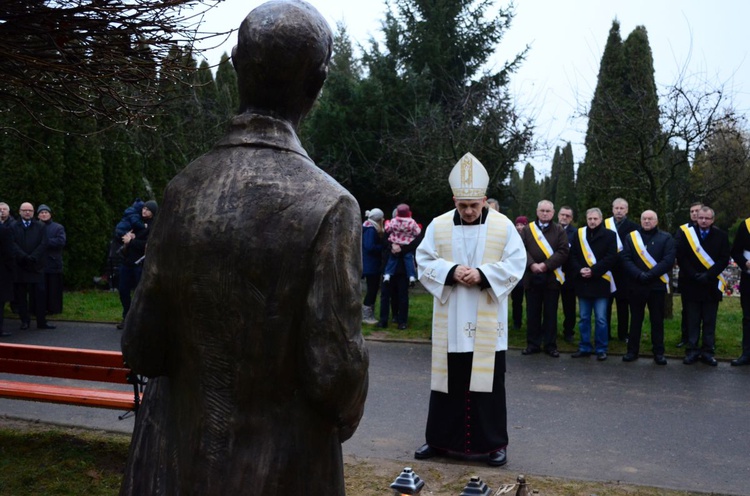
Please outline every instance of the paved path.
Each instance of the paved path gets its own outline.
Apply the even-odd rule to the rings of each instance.
[[[674,359],[665,367],[656,366],[649,358],[626,364],[614,356],[602,363],[593,358],[574,360],[565,354],[555,360],[544,355],[522,356],[517,349],[508,352],[507,390],[510,439],[508,465],[502,469],[517,473],[594,480],[606,480],[684,490],[736,495],[750,495],[750,367],[734,368],[724,362],[714,369],[699,363],[688,367]],[[402,461],[405,466],[413,463],[413,450],[422,444],[429,394],[429,345],[368,341],[371,356],[370,391],[360,428],[343,447],[344,454]],[[117,420],[117,412],[100,409],[0,400],[0,414],[16,417],[126,432],[132,432],[133,419]],[[119,349],[119,332],[111,325],[61,323],[56,331],[23,331],[3,341],[104,349]],[[427,463],[447,463],[438,459]]]

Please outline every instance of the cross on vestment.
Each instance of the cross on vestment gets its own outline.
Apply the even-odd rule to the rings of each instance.
[[[475,324],[471,322],[467,322],[464,327],[464,331],[467,336],[471,338],[473,338],[476,332],[476,326]]]

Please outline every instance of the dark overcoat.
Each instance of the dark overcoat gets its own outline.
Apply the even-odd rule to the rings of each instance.
[[[586,229],[587,239],[597,261],[591,267],[593,277],[585,278],[580,275],[580,270],[589,266],[584,255],[581,243],[577,234],[574,238],[570,253],[570,267],[574,280],[574,286],[577,297],[589,299],[607,298],[611,293],[610,284],[603,276],[612,269],[618,258],[616,236],[614,232],[606,228],[603,222],[594,229]]]
[[[14,296],[14,282],[15,264],[13,234],[11,228],[0,223],[0,304],[13,300]]]
[[[719,289],[717,276],[721,274],[728,265],[730,256],[730,248],[728,234],[712,225],[705,239],[700,239],[700,228],[696,224],[687,228],[696,231],[700,245],[700,249],[708,253],[715,263],[711,268],[706,268],[694,252],[684,232],[680,229],[677,234],[677,261],[679,268],[678,287],[685,301],[721,301],[723,294]]]
[[[151,233],[143,275],[126,322],[122,342],[124,358],[135,372],[157,378],[155,387],[147,386],[147,410],[138,415],[129,462],[121,494],[281,495],[294,494],[344,494],[341,443],[352,435],[363,412],[367,386],[368,357],[361,334],[361,228],[357,201],[307,157],[289,123],[249,113],[235,117],[230,134],[211,151],[190,164],[169,183]]]
[[[25,227],[23,221],[20,219],[12,224],[15,247],[16,271],[16,282],[23,283],[43,283],[44,277],[44,269],[46,262],[47,240],[46,231],[46,227],[41,221],[31,220],[29,227]]]

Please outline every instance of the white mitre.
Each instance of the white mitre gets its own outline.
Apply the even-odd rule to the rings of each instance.
[[[452,170],[449,177],[449,181],[453,194],[456,199],[467,200],[484,199],[489,181],[489,176],[485,168],[478,159],[470,153],[466,153],[455,165]]]

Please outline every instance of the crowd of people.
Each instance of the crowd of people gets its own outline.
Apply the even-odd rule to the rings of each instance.
[[[739,284],[742,310],[742,353],[731,366],[750,365],[750,218],[741,223],[731,247],[727,233],[714,226],[714,210],[698,202],[690,207],[691,220],[672,234],[659,229],[658,214],[649,208],[641,213],[638,224],[628,218],[628,202],[622,198],[615,199],[608,219],[596,206],[585,211],[585,225],[575,228],[572,207],[560,206],[555,223],[555,207],[550,200],[539,200],[533,222],[521,215],[512,223],[486,195],[488,176],[482,164],[469,153],[454,166],[449,179],[456,208],[434,219],[421,234],[405,245],[388,238],[381,209],[368,210],[363,228],[363,251],[367,290],[363,320],[385,328],[393,295],[408,295],[409,272],[405,268],[386,277],[382,284],[380,320],[375,317],[373,310],[385,257],[406,258],[401,253],[414,251],[419,281],[433,297],[431,393],[424,444],[414,452],[417,460],[437,456],[484,457],[491,467],[507,463],[507,429],[504,378],[509,322],[516,329],[521,329],[525,298],[526,342],[522,355],[544,353],[554,358],[561,357],[557,346],[559,301],[563,308],[562,336],[565,341],[574,344],[576,321],[579,335],[577,350],[571,356],[577,360],[593,356],[599,361],[607,360],[609,340],[617,339],[627,343],[624,363],[639,359],[643,324],[648,308],[652,357],[655,365],[666,365],[664,338],[666,295],[673,287],[672,274],[678,269],[677,286],[682,300],[684,365],[700,362],[716,367],[714,352],[717,313],[727,282],[722,274],[732,258],[741,272]],[[409,296],[395,296],[400,300],[394,311],[400,329],[406,328]],[[508,311],[508,297],[512,302],[511,320]],[[408,208],[394,210],[394,218]],[[616,310],[616,326],[612,318],[613,305]]]
[[[12,335],[5,324],[4,318],[5,306],[9,301],[13,310],[20,317],[20,330],[30,329],[32,313],[34,315],[37,329],[56,329],[47,319],[48,315],[61,313],[63,309],[63,252],[66,242],[66,234],[63,226],[52,220],[52,210],[48,205],[42,204],[35,209],[32,203],[24,202],[20,205],[17,220],[11,215],[9,204],[0,201],[0,337],[7,337]]]
[[[743,346],[741,355],[730,363],[735,366],[750,364],[750,249],[749,220],[741,224],[731,247],[727,233],[714,226],[714,211],[706,205],[695,203],[690,207],[690,221],[671,234],[659,229],[658,214],[652,210],[642,211],[638,223],[628,219],[629,205],[624,198],[616,198],[612,204],[612,215],[606,219],[600,208],[591,208],[585,213],[586,225],[578,229],[573,225],[574,213],[570,206],[560,206],[555,223],[555,207],[548,199],[538,202],[535,221],[523,216],[515,217],[515,228],[524,243],[527,259],[524,275],[510,293],[512,329],[519,330],[525,318],[527,343],[522,355],[544,353],[555,358],[560,356],[557,345],[559,301],[563,309],[562,336],[567,343],[574,343],[576,323],[579,332],[578,349],[572,356],[579,359],[594,355],[598,361],[606,360],[610,340],[616,339],[627,343],[627,351],[621,360],[631,362],[639,358],[643,323],[648,309],[652,357],[657,365],[666,365],[664,337],[665,297],[674,287],[678,289],[682,303],[682,338],[677,347],[685,348],[684,363],[689,365],[699,361],[716,367],[714,355],[717,311],[723,296],[733,291],[723,272],[730,263],[738,267],[740,296],[743,313]],[[420,242],[420,227],[403,243],[388,234],[381,209],[372,209],[363,227],[364,276],[368,282],[362,321],[386,328],[390,309],[401,330],[407,325],[409,281],[413,281],[413,254]],[[382,278],[380,319],[374,315],[374,305],[386,258],[391,267]],[[409,207],[404,204],[395,209],[392,224],[410,216]],[[482,208],[499,211],[497,200],[487,199]],[[398,262],[403,265],[399,279],[391,272]],[[616,311],[616,322],[612,318],[613,306]]]
[[[52,209],[46,204],[39,205],[35,210],[33,204],[24,201],[19,207],[18,218],[14,218],[7,203],[0,201],[0,337],[9,337],[13,333],[6,328],[4,320],[5,305],[9,302],[12,310],[20,317],[20,330],[30,329],[31,315],[35,317],[37,329],[56,329],[48,320],[48,316],[63,313],[63,251],[67,241],[65,229],[61,224],[52,220]],[[148,228],[159,208],[156,202],[136,200],[123,214],[122,218],[115,228],[111,252],[117,256],[118,278],[118,290],[123,309],[122,314],[123,322],[130,306],[132,292],[139,282],[149,232]],[[122,330],[122,323],[118,323],[117,327]]]

